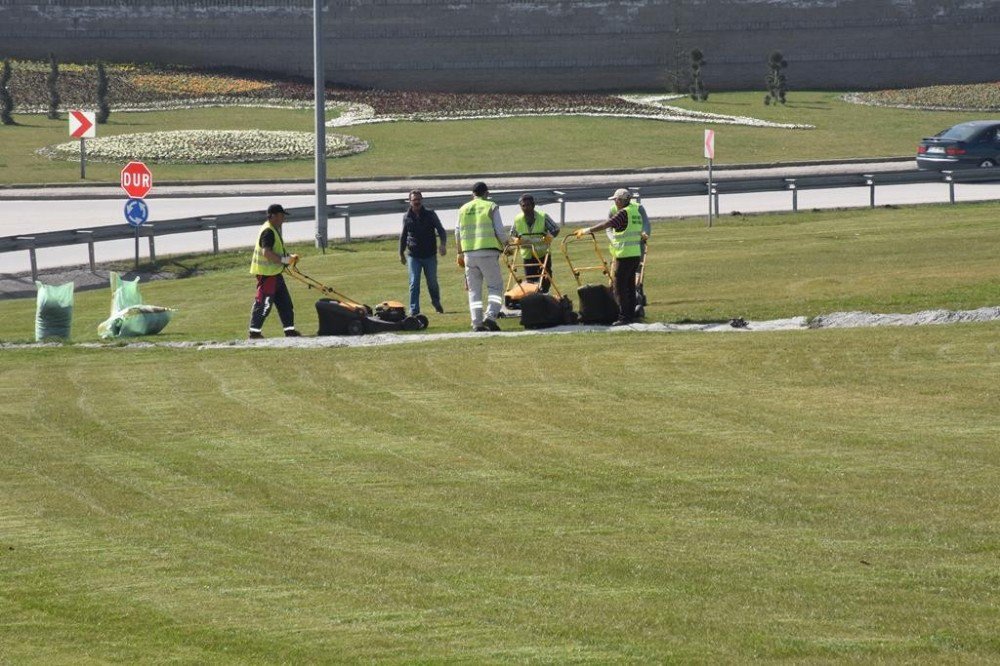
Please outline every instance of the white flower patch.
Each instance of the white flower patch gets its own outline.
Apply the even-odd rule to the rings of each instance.
[[[87,143],[87,158],[99,162],[116,162],[140,160],[156,163],[197,164],[258,162],[312,158],[315,148],[315,134],[306,132],[247,130],[246,131],[187,130],[179,131],[127,134],[90,139]],[[329,133],[326,138],[326,153],[328,157],[341,157],[361,152],[370,147],[368,143],[356,137]],[[74,141],[38,149],[37,154],[50,158],[74,161],[79,160],[79,143]]]
[[[814,129],[815,126],[806,124],[778,123],[750,117],[701,112],[667,105],[662,102],[683,98],[682,95],[618,96],[623,100],[645,107],[630,113],[610,109],[598,105],[567,108],[536,108],[496,110],[471,110],[420,112],[407,114],[377,115],[372,107],[362,104],[351,104],[339,117],[328,122],[326,126],[335,127],[392,122],[428,122],[482,119],[497,119],[517,117],[574,116],[642,119],[672,122],[692,122],[786,129]]]
[[[367,104],[351,102],[342,107],[340,116],[325,123],[329,127],[341,127],[353,125],[363,124],[367,122],[374,122],[375,116],[375,112],[374,108]]]
[[[959,107],[955,106],[925,105],[919,105],[899,103],[890,103],[876,100],[863,93],[852,92],[841,95],[839,99],[847,103],[884,108],[890,108],[912,110],[934,111],[967,112],[973,111],[978,112],[994,112],[1000,110],[998,107],[987,106],[980,108]]]
[[[748,126],[787,129],[815,129],[815,126],[807,124],[779,123],[746,116],[735,116],[697,111],[664,104],[667,101],[671,101],[684,97],[679,95],[663,96],[636,96],[622,95],[619,99],[661,110],[670,118],[661,118],[684,122],[683,118],[724,124],[744,125]]]

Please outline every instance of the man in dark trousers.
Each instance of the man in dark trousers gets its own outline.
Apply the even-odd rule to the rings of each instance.
[[[613,269],[615,293],[619,306],[619,318],[611,325],[616,326],[630,323],[636,319],[636,273],[641,261],[642,245],[649,236],[643,229],[643,216],[640,212],[638,203],[632,202],[632,193],[627,189],[622,188],[615,191],[611,198],[615,203],[608,220],[588,228],[577,230],[574,235],[578,238],[607,229],[610,243],[609,250],[614,260]]]
[[[436,213],[422,206],[422,192],[413,189],[408,196],[409,208],[403,219],[403,226],[399,242],[399,254],[400,262],[408,267],[409,281],[410,315],[420,314],[420,302],[421,270],[426,278],[428,289],[434,309],[439,313],[444,312],[440,299],[440,292],[437,274],[437,255],[446,256],[446,233]]]
[[[294,324],[294,314],[292,300],[282,275],[285,266],[296,264],[299,255],[286,253],[281,233],[281,228],[288,214],[281,204],[272,204],[267,210],[267,219],[259,229],[250,267],[250,273],[255,276],[257,285],[255,298],[252,308],[249,327],[249,339],[263,339],[262,327],[272,307],[276,305],[283,326],[285,337],[296,337],[300,335]]]

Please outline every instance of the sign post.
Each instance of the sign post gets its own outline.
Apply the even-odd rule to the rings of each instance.
[[[68,115],[69,123],[69,133],[71,137],[80,138],[80,146],[81,156],[80,161],[81,173],[80,178],[85,180],[86,155],[85,142],[86,138],[94,138],[96,135],[96,117],[94,112],[87,112],[79,110],[71,110]]]
[[[139,269],[139,227],[148,219],[149,209],[144,199],[152,187],[152,173],[144,163],[136,161],[131,161],[122,169],[120,183],[122,188],[129,197],[124,208],[125,221],[135,229],[135,268]]]
[[[714,194],[713,175],[712,170],[715,152],[715,134],[714,130],[706,130],[704,132],[704,156],[707,160],[708,168],[708,208],[709,212],[708,221],[708,225],[711,229],[713,222],[713,198]]]

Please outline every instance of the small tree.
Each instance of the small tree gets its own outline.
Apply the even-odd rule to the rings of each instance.
[[[98,110],[96,114],[96,122],[99,124],[106,124],[111,111],[107,100],[108,86],[108,80],[104,64],[100,61],[97,65],[97,102]]]
[[[689,89],[691,98],[696,101],[707,101],[709,94],[703,85],[702,76],[702,67],[707,64],[700,49],[693,49],[690,53],[691,77],[692,82]]]
[[[53,54],[50,54],[50,70],[47,79],[47,86],[49,94],[49,103],[48,118],[55,120],[59,119],[59,112],[60,98],[57,86],[59,74],[58,65]]]
[[[664,77],[666,89],[671,93],[680,93],[687,89],[689,82],[689,77],[687,71],[687,63],[688,55],[683,49],[668,49],[665,62],[665,72]]]
[[[12,125],[16,124],[11,114],[14,108],[14,103],[9,90],[9,82],[12,77],[10,63],[8,59],[4,59],[2,67],[0,71],[0,122],[5,125]]]
[[[785,104],[787,90],[786,77],[783,70],[789,66],[787,62],[779,51],[775,51],[770,54],[768,62],[769,71],[765,81],[767,88],[767,93],[764,100],[765,104]]]

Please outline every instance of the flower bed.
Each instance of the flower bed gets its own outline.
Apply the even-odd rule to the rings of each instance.
[[[436,108],[432,105],[416,104],[409,107],[420,109],[403,112],[388,112],[388,108],[408,108],[404,102],[391,105],[382,103],[382,112],[374,106],[361,102],[352,101],[338,117],[326,123],[331,127],[345,127],[355,125],[390,122],[438,121],[567,115],[646,119],[673,122],[692,122],[790,129],[813,129],[813,125],[772,122],[744,116],[735,116],[695,111],[668,105],[663,102],[679,99],[681,95],[665,96],[524,96],[432,95],[433,98],[459,102]],[[415,97],[413,93],[397,93],[403,100]],[[390,95],[382,92],[378,98],[383,102]],[[492,106],[477,106],[488,101]],[[529,102],[537,102],[538,106],[530,106]]]
[[[109,84],[108,100],[113,112],[155,110],[226,105],[248,105],[259,103],[269,106],[310,106],[314,91],[310,80],[284,80],[232,71],[205,72],[194,68],[107,64],[106,69]],[[33,61],[11,61],[12,75],[9,88],[19,113],[42,113],[48,110],[48,95],[46,80],[49,70],[48,63]],[[96,66],[72,64],[59,64],[58,87],[64,109],[91,108],[96,105]]]
[[[227,131],[189,130],[180,131],[128,134],[90,139],[87,143],[87,159],[97,162],[121,162],[139,160],[155,163],[188,164],[238,163],[301,159],[313,157],[315,135],[307,132],[275,131]],[[349,135],[327,134],[327,157],[341,157],[358,153],[368,149],[367,142]],[[38,154],[52,159],[79,160],[79,142],[73,141],[39,149]]]
[[[342,109],[341,116],[328,124],[333,127],[383,122],[452,120],[538,116],[573,115],[647,119],[674,122],[696,122],[807,130],[811,126],[766,121],[754,118],[706,113],[670,106],[664,103],[682,97],[661,95],[623,96],[592,94],[476,94],[327,89],[327,109]],[[235,71],[203,71],[185,67],[156,67],[149,65],[106,65],[109,82],[109,102],[113,112],[180,109],[216,106],[234,106],[308,108],[313,106],[313,84],[306,80],[281,80],[262,75]],[[12,66],[11,91],[19,113],[45,113],[48,97],[45,81],[48,71],[48,63],[17,61]],[[96,68],[90,65],[60,64],[60,88],[64,108],[91,108],[95,102]]]
[[[991,112],[1000,111],[1000,82],[965,85],[945,85],[895,90],[883,90],[845,95],[841,98],[850,103],[897,108],[956,111],[978,111]]]

